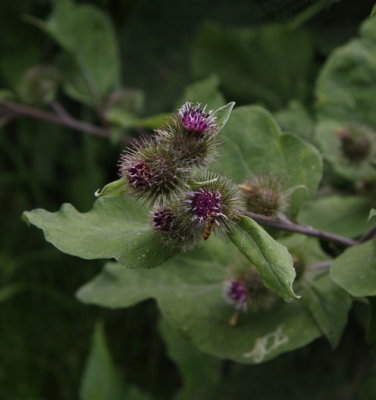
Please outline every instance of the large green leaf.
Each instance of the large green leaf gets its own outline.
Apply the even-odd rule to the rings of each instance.
[[[231,240],[258,270],[265,286],[276,291],[281,296],[286,300],[293,300],[299,298],[294,292],[292,286],[296,274],[293,265],[293,261],[286,247],[276,241],[260,226],[250,218],[242,216],[239,220],[238,226],[233,228],[228,235]]]
[[[370,296],[376,296],[376,242],[371,240],[365,243],[349,248],[335,260],[330,269],[331,276],[334,282],[343,288],[353,296],[357,297]]]
[[[309,83],[308,78],[312,63],[313,49],[311,37],[305,30],[292,30],[284,26],[274,25],[269,25],[256,28],[233,28],[223,29],[215,23],[206,23],[199,32],[193,54],[193,69],[197,76],[204,77],[214,73],[219,76],[225,93],[230,97],[245,103],[260,102],[274,109],[281,108],[292,98],[302,99],[306,98]]]
[[[350,164],[341,154],[339,137],[334,133],[337,129],[342,128],[353,121],[376,129],[376,116],[374,111],[376,104],[376,94],[374,88],[376,84],[376,17],[371,17],[361,27],[361,37],[353,40],[333,52],[321,71],[316,88],[318,119],[318,123],[316,131],[316,136],[326,158],[333,163],[337,172],[351,179],[365,178],[376,173],[367,162],[354,165]]]
[[[307,300],[311,311],[315,319],[332,346],[334,349],[338,344],[347,321],[347,315],[352,302],[350,297],[345,290],[335,284],[331,279],[329,274],[325,273],[305,288],[304,295]]]
[[[114,258],[126,266],[132,268],[144,267],[149,268],[159,265],[175,254],[175,251],[162,245],[159,238],[152,230],[148,221],[148,212],[144,209],[133,199],[122,194],[111,196],[103,196],[96,201],[92,210],[86,213],[81,213],[69,204],[64,204],[58,212],[49,212],[40,208],[23,214],[25,220],[43,230],[46,240],[63,252],[86,259],[107,258]]]
[[[56,0],[54,4],[54,11],[46,23],[41,24],[41,27],[53,37],[66,52],[63,62],[66,92],[75,99],[91,105],[98,105],[118,81],[120,68],[117,44],[113,28],[110,21],[104,13],[91,4],[77,5],[71,0]]]
[[[292,304],[278,302],[270,309],[254,313],[245,313],[240,316],[237,326],[230,326],[229,321],[234,309],[224,301],[222,292],[223,288],[223,281],[228,279],[231,268],[239,254],[235,247],[211,237],[205,247],[167,263],[164,267],[151,270],[138,270],[124,269],[120,264],[108,263],[101,274],[82,287],[78,293],[79,299],[84,302],[113,308],[128,307],[148,298],[155,298],[163,314],[171,325],[176,328],[200,350],[221,358],[229,359],[244,363],[258,363],[272,358],[282,353],[306,345],[321,334],[303,300]]]
[[[303,207],[299,216],[299,220],[303,223],[314,226],[315,228],[350,237],[354,237],[363,233],[372,226],[372,221],[367,221],[370,207],[370,203],[360,197],[352,196],[341,196],[333,194],[319,198],[314,201],[308,203]]]
[[[290,213],[296,214],[302,202],[311,196],[316,190],[322,174],[322,163],[321,156],[314,147],[295,136],[287,134],[282,134],[277,124],[269,112],[260,107],[254,106],[245,106],[234,110],[227,124],[221,132],[221,138],[223,142],[223,154],[216,167],[222,169],[239,184],[254,175],[267,174],[278,176],[286,190],[294,188],[301,185],[304,189],[296,190],[290,198]]]

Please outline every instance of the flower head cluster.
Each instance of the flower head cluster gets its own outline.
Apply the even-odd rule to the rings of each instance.
[[[280,179],[271,175],[256,175],[251,178],[239,186],[241,190],[247,209],[252,212],[268,216],[275,216],[285,212],[288,206],[288,194],[283,188]]]
[[[237,218],[239,205],[239,191],[236,185],[228,179],[203,169],[215,156],[218,143],[215,137],[219,129],[216,122],[215,112],[207,110],[199,104],[185,103],[163,128],[156,130],[153,136],[135,141],[122,156],[119,164],[120,174],[127,183],[129,193],[149,204],[154,206],[150,221],[154,231],[160,235],[162,242],[169,246],[176,246],[183,249],[190,248],[201,239],[208,239],[212,231],[229,230],[233,221]],[[231,109],[234,103],[230,103],[227,107]]]

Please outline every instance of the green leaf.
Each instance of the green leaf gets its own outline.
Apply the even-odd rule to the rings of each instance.
[[[227,97],[236,99],[244,103],[261,102],[268,107],[275,109],[283,107],[291,98],[300,99],[306,99],[309,83],[308,77],[312,66],[313,54],[312,40],[308,32],[304,30],[292,30],[285,26],[277,25],[271,25],[254,28],[232,28],[224,29],[214,23],[205,23],[199,32],[195,45],[192,62],[193,70],[198,77],[205,77],[215,73],[219,78]]]
[[[23,217],[25,221],[43,230],[46,240],[63,252],[86,259],[107,258],[114,258],[127,267],[134,268],[151,268],[161,264],[174,255],[177,251],[164,247],[161,243],[159,238],[152,230],[148,221],[148,213],[131,198],[121,195],[115,196],[103,196],[96,201],[92,210],[86,213],[80,213],[71,204],[64,204],[59,211],[54,212],[38,209],[28,212],[24,212]]]
[[[208,385],[218,383],[220,380],[221,365],[220,361],[208,355],[201,352],[185,339],[182,334],[169,324],[165,319],[160,319],[159,329],[166,345],[169,358],[176,364],[183,382],[183,386],[174,400],[188,400],[204,391]]]
[[[303,207],[299,216],[300,222],[314,226],[315,228],[346,236],[350,237],[354,237],[363,233],[372,226],[371,222],[367,222],[370,204],[365,200],[359,197],[351,196],[328,195],[317,199],[313,202],[308,203]]]
[[[243,313],[239,318],[237,326],[231,326],[228,321],[235,310],[223,299],[223,282],[228,279],[231,268],[237,260],[244,263],[244,258],[239,259],[239,253],[236,248],[213,237],[206,243],[205,247],[166,263],[163,267],[150,270],[142,270],[126,269],[115,263],[107,263],[103,272],[79,290],[78,297],[82,302],[114,308],[128,307],[148,298],[155,298],[161,311],[170,324],[177,329],[200,350],[217,357],[252,364],[262,362],[273,358],[280,354],[303,346],[322,334],[311,316],[304,300],[290,304],[279,301],[270,309],[252,313]]]
[[[228,235],[231,240],[257,269],[265,286],[273,290],[286,300],[290,301],[299,298],[294,292],[292,286],[296,274],[293,265],[293,261],[286,247],[277,242],[260,226],[254,221],[247,217],[241,216],[238,223],[239,227],[235,227]]]
[[[87,4],[74,4],[71,0],[54,1],[54,11],[48,21],[43,25],[43,29],[55,39],[66,52],[64,59],[65,90],[72,98],[90,105],[98,105],[118,81],[120,68],[117,44],[113,28],[109,19],[97,7]]]
[[[340,47],[331,54],[321,71],[316,86],[318,121],[316,132],[316,137],[325,157],[332,163],[339,174],[353,180],[375,176],[375,172],[368,161],[356,164],[350,164],[342,155],[340,148],[340,140],[334,132],[352,122],[356,122],[372,128],[376,127],[376,116],[374,111],[376,104],[376,95],[374,89],[376,82],[376,18],[372,17],[365,21],[361,27],[361,36]]]
[[[321,156],[314,147],[295,136],[282,133],[270,113],[261,107],[247,106],[235,109],[221,134],[221,138],[223,142],[223,154],[219,162],[215,165],[238,183],[242,183],[254,175],[266,174],[273,175],[279,178],[286,189],[291,189],[300,185],[304,186],[307,190],[296,190],[290,198],[290,211],[293,216],[297,213],[302,202],[311,197],[316,190],[322,174],[322,163]]]
[[[347,316],[352,302],[350,297],[345,290],[335,284],[331,279],[329,274],[325,273],[305,288],[304,294],[312,314],[333,348],[337,347],[342,334],[347,322]]]
[[[313,119],[306,108],[299,102],[295,100],[291,100],[286,108],[280,110],[274,114],[276,119],[284,133],[291,133],[309,142],[313,142],[314,123]]]
[[[102,324],[97,323],[94,331],[91,350],[85,369],[80,389],[80,400],[121,400],[125,399],[125,389],[113,363],[111,357],[106,340],[104,330]]]
[[[376,245],[374,241],[368,241],[368,242],[349,248],[342,254],[336,258],[330,269],[332,280],[355,297],[376,296]]]
[[[102,189],[98,189],[95,193],[96,198],[97,197],[110,196],[114,196],[121,195],[126,193],[127,189],[126,183],[123,178],[121,178],[117,180],[105,185]]]
[[[225,100],[218,88],[219,84],[219,80],[217,76],[213,75],[207,78],[196,82],[188,86],[184,91],[184,95],[177,104],[175,108],[178,108],[187,101],[192,102],[196,102],[200,103],[204,105],[207,104],[209,109],[216,109],[224,105],[225,105]]]
[[[229,118],[233,108],[235,104],[235,102],[231,102],[219,108],[214,111],[213,116],[216,117],[216,129],[215,127],[216,133],[217,133],[222,130],[222,129],[226,124]]]
[[[376,216],[376,209],[372,208],[374,209],[371,209],[367,220],[369,221],[370,220]]]

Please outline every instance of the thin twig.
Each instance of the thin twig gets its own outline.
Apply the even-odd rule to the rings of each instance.
[[[1,128],[4,127],[10,123],[18,117],[19,115],[18,113],[11,111],[9,111],[4,115],[0,117],[0,126]]]
[[[304,235],[309,236],[317,237],[327,241],[339,243],[345,246],[349,247],[358,244],[359,242],[355,240],[329,232],[316,229],[308,225],[297,223],[290,222],[250,212],[244,210],[240,210],[240,213],[253,219],[258,222],[262,225],[271,227],[286,231],[304,234]]]
[[[333,262],[333,260],[328,260],[326,261],[325,261],[313,264],[308,266],[308,269],[322,269],[329,268]]]
[[[63,119],[74,119],[74,117],[68,113],[68,111],[63,107],[61,103],[56,100],[53,100],[49,103],[51,107],[55,112],[58,115]]]
[[[49,112],[39,109],[24,105],[8,100],[4,99],[0,99],[0,106],[15,113],[28,116],[32,118],[43,120],[84,132],[92,135],[97,136],[108,139],[110,138],[110,130],[78,120],[72,117],[68,113],[68,116],[59,115],[54,113]],[[128,142],[128,138],[123,138],[122,140],[123,144]]]
[[[360,243],[366,242],[366,241],[371,239],[376,236],[376,225],[375,225],[361,236],[358,241]]]

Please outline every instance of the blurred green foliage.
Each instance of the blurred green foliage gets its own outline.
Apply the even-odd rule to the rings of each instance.
[[[176,108],[178,99],[188,100],[195,93],[214,108],[234,99],[238,104],[255,102],[275,111],[283,131],[296,134],[303,132],[303,138],[313,142],[313,88],[318,72],[332,50],[355,36],[359,25],[371,12],[373,1],[352,1],[245,0],[231,1],[113,0],[77,1],[74,11],[69,1],[31,0],[2,0],[0,4],[0,89],[0,95],[51,110],[56,97],[78,120],[100,125],[108,119],[112,124],[111,141],[47,122],[25,117],[14,119],[0,108],[0,205],[1,209],[0,252],[0,400],[71,399],[95,400],[90,393],[98,393],[96,374],[108,379],[101,388],[121,380],[126,399],[188,399],[279,398],[302,399],[373,399],[376,395],[374,376],[376,368],[363,339],[362,323],[366,320],[367,308],[360,300],[352,310],[344,338],[335,352],[321,339],[302,349],[256,367],[242,366],[212,358],[193,349],[163,321],[157,329],[158,314],[154,303],[145,302],[129,309],[113,311],[85,305],[75,300],[74,291],[100,271],[101,262],[90,262],[60,254],[20,220],[22,210],[38,207],[56,210],[62,201],[73,203],[80,212],[91,208],[94,191],[116,178],[116,161],[121,150],[120,138],[135,136],[161,124],[164,114]],[[343,235],[357,235],[365,231],[370,202],[365,198],[330,195],[304,207],[301,220],[324,229],[329,226]],[[349,47],[343,47],[328,64],[319,81],[338,76],[348,63],[355,61],[346,55]],[[334,183],[354,195],[356,190],[348,175],[327,165],[326,183]],[[319,91],[320,125],[339,116],[324,102],[337,94],[336,86],[329,94]],[[35,82],[35,68],[50,67],[56,83]],[[118,104],[111,95],[126,90],[120,120],[116,112]],[[346,46],[368,47],[367,39],[362,38]],[[354,82],[367,81],[367,71],[360,71]],[[319,208],[328,209],[328,202],[337,214],[323,215]],[[345,260],[366,256],[354,254],[341,255]],[[375,35],[364,27],[364,36]],[[371,123],[375,117],[366,109]],[[360,92],[361,101],[368,92]],[[41,93],[35,100],[36,87]]]

